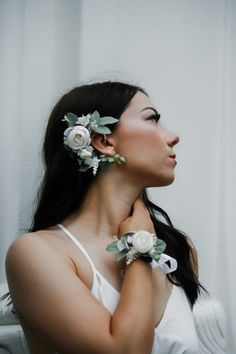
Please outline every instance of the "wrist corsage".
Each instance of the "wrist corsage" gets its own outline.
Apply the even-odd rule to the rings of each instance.
[[[126,265],[131,264],[135,259],[140,258],[147,262],[151,263],[153,269],[159,267],[166,273],[174,272],[177,268],[177,261],[173,258],[163,253],[166,247],[166,243],[155,235],[144,230],[140,230],[138,231],[125,233],[119,240],[116,235],[113,242],[107,246],[106,250],[110,252],[117,252],[117,262],[125,258],[126,260]]]

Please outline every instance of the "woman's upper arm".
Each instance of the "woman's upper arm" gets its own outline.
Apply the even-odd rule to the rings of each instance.
[[[6,268],[8,281],[11,295],[15,306],[29,324],[51,341],[55,348],[62,353],[72,354],[77,353],[110,353],[109,348],[112,343],[112,337],[110,334],[110,321],[111,317],[109,313],[94,297],[89,290],[77,276],[72,262],[65,255],[61,255],[50,247],[46,243],[34,236],[24,235],[13,243],[8,252],[6,260]]]

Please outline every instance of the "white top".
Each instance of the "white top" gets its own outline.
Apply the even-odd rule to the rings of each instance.
[[[185,293],[182,288],[173,284],[171,292],[164,313],[160,322],[155,329],[155,334],[153,346],[151,354],[199,354],[198,340],[195,327],[191,308]],[[96,268],[89,255],[83,246],[62,224],[57,224],[61,229],[78,247],[85,256],[90,264],[93,272],[93,283],[91,292],[98,301],[113,315],[121,294],[112,286]]]

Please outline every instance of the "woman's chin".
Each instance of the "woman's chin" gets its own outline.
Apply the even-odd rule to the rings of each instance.
[[[158,178],[157,178],[152,182],[150,186],[147,187],[162,187],[167,186],[173,183],[175,179],[175,174],[173,173],[172,175],[166,176],[161,176],[163,177],[158,176]]]

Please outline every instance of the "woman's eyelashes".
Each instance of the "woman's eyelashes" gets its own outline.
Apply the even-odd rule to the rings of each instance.
[[[156,124],[160,119],[160,115],[158,114],[159,115],[154,114],[152,115],[146,119],[149,120],[153,120]]]

